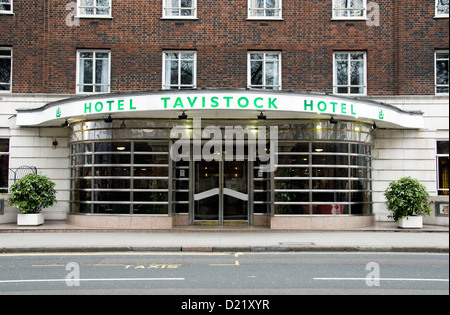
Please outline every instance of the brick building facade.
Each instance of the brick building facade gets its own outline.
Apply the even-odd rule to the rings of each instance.
[[[304,127],[304,123],[332,119],[381,129],[368,130],[371,162],[364,166],[371,173],[364,178],[364,189],[352,187],[351,163],[345,185],[337,188],[348,195],[362,190],[366,201],[370,198],[370,208],[353,213],[345,208],[343,214],[364,214],[377,220],[387,220],[382,193],[388,182],[405,175],[412,175],[425,182],[436,203],[448,202],[448,57],[449,37],[448,2],[439,0],[421,1],[356,1],[226,0],[150,0],[79,0],[75,2],[50,0],[6,0],[0,3],[0,50],[4,69],[10,76],[0,92],[0,138],[8,140],[9,150],[0,154],[7,156],[9,169],[36,162],[39,170],[56,180],[61,203],[45,215],[50,219],[66,219],[80,195],[75,192],[74,147],[78,141],[73,139],[75,124],[102,121],[106,113],[98,111],[91,116],[72,116],[35,123],[17,124],[23,109],[38,113],[45,107],[60,106],[56,101],[76,100],[86,96],[94,102],[96,92],[121,93],[125,98],[136,93],[160,93],[161,99],[185,94],[173,94],[165,89],[186,88],[195,91],[209,91],[192,97],[211,97],[210,89],[224,93],[245,90],[256,91],[269,90],[281,99],[286,93],[335,96],[330,102],[374,102],[402,112],[400,121],[383,122],[380,117],[350,115],[350,109],[316,109],[314,115],[295,114],[275,115],[277,120]],[[285,213],[281,210],[289,198],[283,199],[283,185],[276,180],[287,177],[275,174],[270,180],[272,195],[260,201],[257,192],[247,191],[248,203],[266,202],[269,210],[256,211],[256,206],[243,206],[250,212],[245,221],[276,227],[288,215],[298,215],[310,221],[320,212],[313,206],[331,202],[328,196],[314,197],[324,191],[313,188],[314,177],[303,175],[309,187],[287,187],[296,193],[293,204],[310,207],[306,210],[291,209]],[[189,217],[173,219],[168,225],[195,224],[197,193],[192,185],[179,191],[186,193],[184,210],[177,211],[176,184],[164,186],[168,196],[159,201],[142,199],[143,204],[166,202],[168,207],[159,214],[176,217],[178,213]],[[146,109],[139,115],[111,110],[107,114],[124,123],[134,119],[177,119],[180,111],[192,109],[175,105],[172,117]],[[222,110],[210,116],[190,110],[189,118],[223,119],[231,121],[257,116],[246,108],[241,117]],[[404,120],[422,111],[423,124],[411,128]],[[309,142],[310,168],[314,169],[314,143],[325,139],[295,139]],[[338,199],[333,202],[346,207],[354,204],[359,197]],[[434,224],[449,224],[446,215],[430,219]],[[222,225],[226,198],[220,195],[220,222]],[[93,205],[102,203],[94,198],[94,183],[87,197]],[[168,161],[168,168],[175,168],[166,175],[171,183],[177,168]],[[289,228],[303,228],[317,224],[309,221]],[[337,174],[322,179],[337,185]],[[11,221],[10,208],[0,221]],[[442,154],[447,160],[445,168],[438,165]],[[249,217],[256,213],[268,216],[264,220]],[[93,77],[87,79],[87,67],[92,67]],[[84,174],[80,178],[95,181],[92,175]],[[74,128],[60,128],[64,120]],[[269,124],[279,124],[266,113]],[[54,158],[56,163],[43,163],[48,157]],[[258,176],[249,174],[249,183]],[[299,105],[304,110],[309,99]],[[121,187],[135,193],[132,186]],[[327,128],[331,130],[336,125],[330,122]],[[305,199],[298,196],[306,193],[310,196]],[[88,210],[97,214],[96,206]],[[222,171],[218,178],[227,177]],[[130,214],[137,210],[130,206]]]

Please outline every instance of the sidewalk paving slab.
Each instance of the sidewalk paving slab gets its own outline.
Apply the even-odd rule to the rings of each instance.
[[[107,229],[88,229],[66,225],[64,222],[48,222],[40,227],[25,228],[12,225],[0,225],[0,253],[49,252],[212,252],[311,252],[315,251],[370,252],[424,252],[449,253],[449,227],[426,226],[421,230],[400,230],[393,223],[378,224],[371,228],[334,231],[275,231],[268,229],[251,228],[223,229],[210,229],[181,228],[170,231],[115,230]]]

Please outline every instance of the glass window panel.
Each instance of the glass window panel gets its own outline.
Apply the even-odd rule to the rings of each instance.
[[[254,53],[250,54],[251,61],[252,60],[263,60],[264,58],[264,54],[257,54]]]
[[[102,142],[100,143],[95,143],[95,152],[130,152],[131,150],[131,143],[129,142]]]
[[[137,189],[168,189],[168,180],[154,179],[135,179],[134,182],[134,188]]]
[[[327,168],[323,167],[321,168],[312,168],[312,177],[322,177],[326,178],[331,177],[329,178],[338,177],[344,178],[342,177],[348,177],[348,169],[346,168]]]
[[[184,8],[189,8],[193,7],[193,0],[181,0],[181,7]]]
[[[439,195],[449,195],[449,188],[450,184],[449,175],[449,157],[439,157],[438,160],[439,183],[438,192]]]
[[[279,71],[278,62],[267,62],[266,65],[266,85],[279,85]]]
[[[368,176],[368,170],[366,169],[351,169],[351,177],[354,178],[367,178]]]
[[[278,167],[275,172],[275,176],[278,177],[308,177],[309,175],[309,168],[292,168]]]
[[[139,177],[167,177],[169,176],[169,172],[168,167],[138,167],[134,169],[134,176]]]
[[[124,155],[104,154],[96,154],[95,156],[94,163],[97,164],[130,164],[131,162],[131,156],[129,155]]]
[[[349,188],[349,184],[348,180],[314,180],[312,181],[313,185],[313,189],[316,190],[348,190]]]
[[[97,60],[96,63],[96,73],[95,71],[96,79],[96,84],[107,84],[109,75],[108,62],[107,60]]]
[[[437,153],[440,154],[449,154],[449,141],[438,141],[437,144]]]
[[[73,168],[72,173],[74,178],[75,177],[88,177],[92,176],[92,168],[90,167],[75,167],[77,168]]]
[[[193,83],[193,62],[191,61],[182,61],[181,64],[181,84],[184,85],[192,85]]]
[[[0,11],[11,11],[11,6],[12,0],[0,0]]]
[[[178,60],[178,58],[179,54],[177,53],[165,53],[166,59],[167,60]]]
[[[336,80],[338,85],[348,85],[348,62],[346,61],[337,61],[336,64],[336,76],[337,80]]]
[[[302,202],[309,202],[309,192],[289,192],[291,191],[281,192],[280,191],[275,193],[275,202],[293,202],[297,203]]]
[[[263,85],[263,62],[261,61],[252,61],[251,64],[251,85]]]
[[[275,180],[275,189],[286,190],[308,190],[309,188],[309,180],[300,180],[288,179],[284,179],[282,180]]]
[[[167,165],[169,162],[169,155],[160,155],[154,154],[150,155],[136,154],[134,156],[134,164],[162,164]]]
[[[134,195],[134,202],[167,202],[168,200],[168,192],[136,192],[132,195]]]
[[[10,83],[11,81],[11,59],[4,59],[0,58],[0,83]]]
[[[11,57],[12,55],[12,51],[9,49],[0,49],[0,58],[5,57]]]
[[[344,153],[348,153],[348,144],[346,143],[313,143],[312,146],[312,151],[315,152],[321,152]]]
[[[436,83],[439,84],[444,84],[448,85],[449,83],[449,60],[437,60],[436,63]]]
[[[131,175],[130,168],[128,167],[95,167],[94,173],[96,177],[127,177]]]
[[[80,58],[93,58],[94,53],[92,52],[80,52]]]
[[[351,65],[351,85],[364,85],[364,63],[362,62],[352,62]]]
[[[440,15],[449,15],[449,0],[438,0],[437,3],[437,14]]]
[[[312,160],[312,164],[315,165],[347,165],[348,163],[348,156],[325,155],[313,155]]]
[[[308,153],[309,151],[309,143],[300,142],[293,145],[287,146],[283,144],[281,144],[279,148],[279,152],[303,152]]]
[[[93,82],[93,61],[91,60],[82,60],[82,69],[81,74],[82,72],[81,80],[80,84],[92,84]]]
[[[283,165],[309,165],[309,156],[307,155],[285,155],[279,154],[278,157],[278,164]]]
[[[193,53],[181,53],[180,55],[180,59],[185,60],[194,60],[195,56],[195,54]]]
[[[158,204],[134,204],[133,207],[133,213],[136,214],[143,214],[147,215],[158,214],[168,214],[168,205],[162,204],[164,205]]]
[[[96,59],[108,59],[109,57],[109,53],[103,52],[97,52],[95,53]]]
[[[349,200],[349,193],[345,192],[313,192],[313,198],[312,202],[348,202]]]

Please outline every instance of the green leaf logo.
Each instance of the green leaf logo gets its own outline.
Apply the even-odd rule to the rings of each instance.
[[[57,118],[61,117],[61,110],[59,107],[56,112],[56,116]]]
[[[380,110],[379,115],[379,119],[383,120],[384,119],[384,115],[383,110]]]

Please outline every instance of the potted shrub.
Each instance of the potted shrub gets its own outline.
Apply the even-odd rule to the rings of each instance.
[[[17,225],[40,225],[44,223],[44,217],[42,212],[41,214],[42,209],[49,207],[56,203],[56,192],[54,188],[55,184],[52,182],[45,176],[33,174],[28,174],[11,186],[10,191],[10,196],[8,200],[9,204],[19,209],[20,213],[17,218]]]
[[[425,186],[416,179],[409,177],[404,177],[397,181],[392,182],[385,191],[384,194],[386,198],[386,204],[388,208],[392,213],[389,217],[395,220],[400,228],[423,228],[423,216],[430,215],[432,211],[429,202],[429,194]]]

